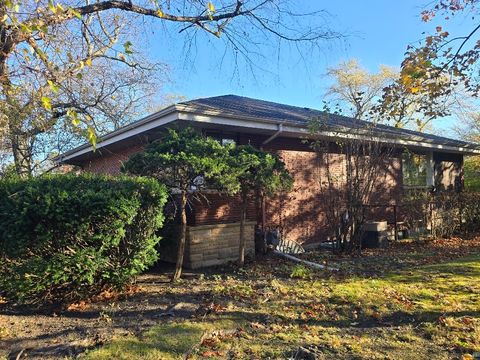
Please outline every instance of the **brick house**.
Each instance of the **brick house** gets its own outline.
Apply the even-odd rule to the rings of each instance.
[[[310,136],[308,126],[311,118],[327,116],[324,112],[312,109],[291,106],[231,95],[189,101],[173,105],[100,138],[95,152],[90,144],[85,144],[61,155],[57,160],[62,163],[80,166],[85,171],[97,173],[118,174],[122,163],[132,154],[139,151],[148,143],[161,137],[165,127],[190,126],[225,143],[250,144],[279,153],[294,179],[294,187],[290,194],[280,198],[254,202],[248,212],[248,248],[253,252],[254,244],[254,228],[256,224],[281,226],[285,237],[306,244],[327,240],[329,235],[325,231],[325,203],[322,199],[321,179],[325,176],[322,156],[313,151],[304,140]],[[471,143],[384,125],[377,125],[373,133],[376,139],[395,150],[389,160],[389,170],[387,175],[377,181],[375,188],[375,202],[386,205],[374,213],[378,221],[389,217],[387,205],[401,203],[405,188],[435,186],[444,190],[457,190],[462,187],[463,155],[480,154],[480,146]],[[185,261],[188,267],[208,266],[236,259],[238,249],[239,211],[238,200],[210,193],[208,203],[194,203],[188,214],[188,237]],[[328,153],[335,161],[334,170],[341,176],[344,171],[345,159],[335,142],[342,138],[362,137],[362,128],[368,127],[368,123],[342,116],[328,114],[327,127],[317,135],[330,142]],[[405,154],[413,154],[417,157],[416,166],[412,168]]]

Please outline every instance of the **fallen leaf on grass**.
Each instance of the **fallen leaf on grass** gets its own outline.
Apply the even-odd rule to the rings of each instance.
[[[468,316],[465,316],[461,318],[462,322],[466,325],[470,325],[474,323],[474,319],[473,318]]]
[[[201,353],[202,356],[207,357],[222,356],[223,354],[221,352],[217,351],[206,351]]]
[[[68,311],[82,311],[86,309],[91,305],[84,301],[79,301],[81,302],[70,304],[67,308]]]
[[[211,337],[213,338],[208,338],[203,340],[201,345],[207,347],[211,348],[217,345],[220,341],[217,337]]]
[[[250,325],[252,328],[261,329],[265,329],[265,325],[262,324],[257,322],[251,322]]]

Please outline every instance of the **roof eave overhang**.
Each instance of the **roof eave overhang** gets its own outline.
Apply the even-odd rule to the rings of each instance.
[[[298,136],[307,138],[313,136],[304,124],[294,124],[290,122],[280,122],[273,119],[261,119],[254,117],[239,117],[212,110],[199,113],[193,108],[182,104],[177,104],[164,109],[141,120],[109,134],[101,138],[95,147],[98,149],[139,134],[151,129],[163,126],[176,120],[189,121],[199,123],[204,123],[270,131],[277,131],[280,123],[283,127],[282,133],[292,136]],[[399,147],[415,148],[443,152],[457,153],[467,155],[480,155],[480,148],[455,146],[431,142],[402,139],[384,136],[380,137],[358,131],[352,133],[352,129],[339,127],[333,131],[322,131],[314,135],[315,137],[343,140],[347,139],[377,141]],[[77,157],[94,151],[93,145],[85,144],[55,158],[58,163],[71,161]]]
[[[89,143],[84,144],[61,155],[54,159],[57,163],[63,163],[85,154],[120,141],[142,133],[149,130],[162,126],[177,119],[176,106],[174,105],[148,116],[139,121],[126,126],[100,138],[95,147],[95,148]]]
[[[199,114],[191,112],[184,112],[179,114],[179,119],[189,121],[218,124],[230,126],[237,126],[262,129],[274,131],[278,131],[278,125],[282,123],[282,133],[300,136],[307,138],[316,137],[342,140],[349,139],[353,140],[376,141],[382,143],[394,145],[396,147],[406,147],[445,152],[458,153],[469,155],[480,155],[480,147],[474,148],[448,145],[431,142],[401,139],[384,136],[373,136],[366,131],[352,131],[352,129],[344,127],[339,127],[335,130],[329,131],[322,131],[312,135],[308,128],[304,125],[300,124],[293,124],[289,122],[280,122],[273,120],[243,117],[239,118],[232,116],[218,115],[214,112]]]

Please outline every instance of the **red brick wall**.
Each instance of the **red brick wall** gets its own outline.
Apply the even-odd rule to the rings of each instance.
[[[197,200],[192,201],[191,205],[192,209],[192,226],[205,225],[218,223],[220,219],[223,223],[237,222],[240,220],[241,206],[241,202],[239,196],[227,196],[219,194],[207,194],[205,197],[201,197]],[[252,199],[249,204],[247,211],[247,220],[257,221],[257,213],[255,203]]]
[[[301,151],[281,150],[279,153],[294,179],[294,186],[292,191],[287,195],[267,201],[267,225],[272,226],[280,226],[285,237],[302,243],[324,241],[330,235],[327,230],[327,212],[332,203],[328,201],[327,196],[333,196],[337,199],[341,199],[344,194],[344,185],[346,180],[345,171],[345,156],[340,154],[329,154],[330,173],[332,174],[337,189],[327,190],[328,181],[327,176],[326,159],[310,151]],[[377,205],[386,205],[400,201],[402,191],[401,162],[400,158],[391,158],[388,164],[388,173],[379,171],[380,176],[376,180],[371,202]],[[392,208],[383,206],[369,209],[366,217],[376,221],[383,220],[393,221]],[[342,201],[337,201],[338,207]]]
[[[294,187],[290,193],[280,198],[266,200],[266,225],[282,227],[285,235],[289,238],[303,243],[311,241],[321,241],[327,239],[326,226],[326,207],[328,203],[325,199],[325,190],[326,172],[324,160],[299,140],[293,139],[277,139],[269,145],[269,150],[277,151],[285,162],[294,179]],[[189,225],[204,225],[222,223],[238,222],[240,218],[240,202],[238,197],[228,197],[218,194],[207,194],[206,199],[192,201],[189,213]],[[402,192],[401,173],[401,161],[397,158],[391,158],[390,171],[386,178],[378,179],[374,199],[378,203],[388,203],[400,198]],[[99,173],[118,174],[122,163],[132,154],[143,149],[140,145],[118,151],[106,153],[101,157],[91,161],[84,165],[85,171]],[[331,169],[338,178],[339,187],[344,179],[345,160],[343,155],[333,153],[329,155]],[[371,210],[370,218],[377,220],[391,218],[391,210],[386,211],[384,207]],[[256,203],[253,199],[248,207],[247,220],[258,220],[262,218]],[[257,145],[262,142],[258,139],[244,139],[243,143],[248,141]]]
[[[267,225],[272,227],[280,226],[282,233],[286,238],[302,242],[317,238],[324,234],[325,222],[325,202],[322,193],[322,181],[324,169],[320,164],[320,158],[315,152],[282,150],[279,153],[286,165],[293,178],[294,182],[292,191],[288,194],[275,199],[268,199],[266,203],[266,211]],[[343,160],[341,155],[332,154],[331,158],[335,161],[335,167],[339,174],[342,170],[341,164]]]
[[[107,151],[101,149],[97,150],[101,152],[102,156],[92,160],[88,162],[83,165],[83,169],[88,172],[102,174],[109,174],[113,175],[120,174],[120,170],[121,166],[129,157],[131,155],[142,150],[142,145],[138,145],[115,151]]]

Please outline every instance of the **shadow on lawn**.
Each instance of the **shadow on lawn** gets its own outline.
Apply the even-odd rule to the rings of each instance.
[[[271,313],[259,312],[250,312],[235,311],[218,314],[223,319],[238,320],[242,319],[247,322],[254,322],[263,324],[267,327],[272,324],[296,325],[300,328],[316,325],[326,328],[335,328],[339,329],[354,328],[360,329],[373,328],[395,328],[400,326],[409,325],[415,326],[424,323],[438,323],[439,319],[448,317],[457,318],[469,317],[474,318],[480,317],[480,311],[451,311],[447,312],[425,311],[415,313],[411,313],[402,311],[397,311],[386,316],[379,318],[371,316],[362,316],[357,319],[325,320],[305,319],[294,319],[277,314],[273,315]],[[214,318],[204,318],[202,321],[210,322],[214,323],[218,319]]]
[[[10,315],[18,322],[26,320],[32,323],[39,322],[56,322],[55,326],[45,327],[45,331],[29,336],[28,327],[21,338],[1,340],[0,351],[7,349],[10,358],[15,358],[22,349],[32,358],[73,356],[88,349],[102,344],[109,340],[112,334],[121,335],[133,334],[142,339],[146,330],[165,325],[164,330],[171,329],[166,325],[177,326],[171,320],[186,322],[191,319],[196,322],[209,323],[214,327],[219,318],[226,319],[240,327],[249,322],[263,323],[267,327],[271,324],[296,324],[299,328],[310,325],[342,329],[383,328],[407,325],[417,326],[423,323],[439,324],[440,317],[471,317],[476,318],[480,317],[480,311],[452,311],[448,312],[412,310],[408,311],[396,311],[377,317],[359,311],[358,318],[353,319],[350,315],[357,305],[345,299],[322,295],[318,302],[326,301],[334,304],[341,313],[338,319],[323,318],[318,314],[312,318],[293,318],[276,311],[276,307],[282,305],[283,298],[277,302],[262,304],[257,298],[263,296],[262,290],[272,291],[270,281],[277,279],[285,280],[285,286],[296,286],[297,280],[288,278],[293,264],[273,258],[265,258],[265,263],[250,264],[245,270],[239,271],[235,268],[226,266],[203,272],[186,273],[187,280],[178,284],[167,284],[168,278],[165,273],[157,269],[142,276],[142,280],[138,283],[144,290],[124,298],[108,301],[116,305],[112,307],[107,303],[97,303],[82,311],[60,311],[50,318],[54,309],[42,310],[34,310],[27,308],[0,306],[0,315]],[[480,267],[477,258],[445,259],[444,263],[418,266],[409,270],[385,272],[374,278],[407,284],[421,284],[437,280],[449,287],[447,294],[463,292],[471,296],[468,281],[473,277],[480,277]],[[253,289],[253,299],[240,300],[242,311],[232,311],[209,309],[207,305],[215,301],[225,304],[234,300],[235,296],[218,294],[212,289],[218,281],[208,280],[204,281],[199,278],[200,273],[207,276],[221,273],[225,280],[229,277],[241,284],[246,284]],[[322,273],[314,274],[313,281],[321,281],[326,278],[342,280],[357,279],[369,279],[370,275]],[[167,311],[180,302],[198,305],[198,308],[188,307],[172,312]],[[307,303],[303,304],[301,297],[293,300],[300,312],[307,310]],[[467,283],[450,283],[448,278],[453,275],[460,275]],[[431,297],[424,300],[435,301]]]
[[[41,359],[46,357],[55,358],[73,357],[100,344],[101,343],[86,345],[71,343],[54,343],[60,338],[66,338],[75,333],[76,336],[81,335],[87,335],[82,331],[79,335],[80,329],[72,329],[51,333],[45,334],[38,336],[23,338],[20,340],[2,340],[3,344],[0,348],[8,349],[8,354],[7,359],[14,360],[25,357],[36,359],[36,358]],[[36,345],[40,342],[42,346]]]

